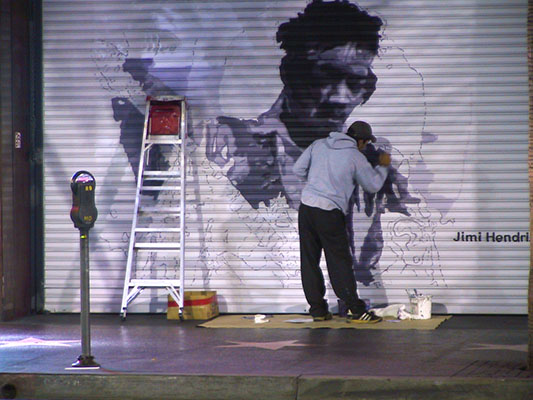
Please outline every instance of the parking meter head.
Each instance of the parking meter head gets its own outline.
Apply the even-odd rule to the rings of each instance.
[[[85,230],[93,227],[98,215],[95,203],[95,199],[94,195],[96,183],[94,176],[90,173],[86,171],[78,171],[71,177],[72,206],[70,216],[76,228]]]

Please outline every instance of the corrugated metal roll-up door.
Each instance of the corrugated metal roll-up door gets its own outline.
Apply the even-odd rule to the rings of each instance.
[[[96,197],[100,217],[90,233],[92,311],[119,313],[135,186],[135,175],[146,95],[175,94],[187,96],[191,139],[188,148],[186,289],[216,289],[222,312],[304,312],[307,307],[300,284],[297,210],[301,186],[290,171],[295,159],[312,140],[356,120],[369,121],[378,140],[377,147],[389,151],[393,156],[394,179],[383,194],[372,198],[359,192],[359,206],[349,218],[356,258],[355,272],[361,297],[373,303],[408,303],[407,289],[433,295],[434,312],[465,313],[526,313],[529,263],[528,141],[527,0],[363,1],[356,3],[375,19],[362,16],[352,3],[325,4],[297,0],[261,1],[197,1],[43,0],[44,51],[45,281],[46,309],[56,312],[79,310],[79,238],[69,218],[70,200],[69,179],[76,170],[87,169],[97,178]],[[165,292],[146,292],[130,305],[129,312],[158,312],[166,310]],[[170,277],[177,269],[172,257],[148,261],[144,274],[157,267]],[[378,50],[363,27],[382,22]],[[369,70],[360,66],[373,59],[372,70],[377,78],[375,91]],[[337,301],[328,283],[327,295],[332,309]],[[174,168],[173,156],[163,153],[161,161]],[[162,196],[161,204],[173,201]]]

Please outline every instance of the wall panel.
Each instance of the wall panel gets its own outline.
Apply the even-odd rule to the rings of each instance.
[[[275,40],[278,27],[303,12],[309,2],[300,0],[256,1],[76,1],[43,0],[46,308],[55,312],[78,311],[78,237],[69,219],[70,199],[69,178],[78,169],[87,169],[96,176],[99,219],[91,233],[92,311],[119,312],[135,185],[134,169],[141,134],[145,95],[174,93],[188,97],[190,119],[186,289],[217,289],[222,312],[304,312],[306,307],[300,282],[296,211],[300,188],[289,170],[295,156],[304,149],[291,140],[291,132],[281,120],[279,108],[290,102],[290,93],[280,77],[280,62],[286,54]],[[527,278],[529,271],[529,192],[527,168],[528,126],[527,55],[526,28],[527,0],[401,1],[362,0],[356,4],[382,20],[380,47],[371,67],[378,78],[376,90],[365,104],[357,105],[344,121],[344,128],[359,118],[371,123],[380,147],[392,153],[394,169],[406,180],[410,203],[394,186],[395,194],[402,200],[399,208],[383,200],[381,212],[353,211],[353,229],[360,295],[374,303],[407,303],[406,288],[433,295],[436,312],[469,313],[525,313],[527,309]],[[143,295],[130,306],[130,311],[165,311],[165,293],[152,291]],[[371,263],[360,258],[362,243],[374,221],[382,235]],[[268,138],[268,142],[252,141],[248,149],[225,147],[215,150],[208,140],[248,140],[252,137]],[[174,258],[150,262],[150,268],[168,276],[175,272]],[[249,160],[254,151],[268,168],[269,180]],[[216,118],[233,117],[233,124],[257,125],[244,133]],[[247,186],[237,185],[231,171],[246,175],[253,183]],[[331,289],[327,287],[331,306],[336,303]],[[330,76],[318,84],[326,85],[335,79]],[[161,198],[162,205],[173,202],[173,198]],[[247,152],[238,159],[238,149]]]

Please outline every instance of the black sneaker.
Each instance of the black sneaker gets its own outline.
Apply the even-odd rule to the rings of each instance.
[[[370,312],[366,311],[359,314],[353,314],[349,311],[348,310],[347,321],[348,323],[363,324],[372,324],[381,322],[383,320],[382,318],[377,316],[372,312]]]
[[[333,317],[331,312],[327,312],[327,313],[321,316],[314,316],[313,319],[314,322],[320,322],[325,321],[333,319],[331,318]]]

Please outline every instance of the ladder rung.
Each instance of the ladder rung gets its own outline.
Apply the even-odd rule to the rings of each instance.
[[[161,213],[176,214],[181,212],[181,209],[178,207],[157,207],[155,206],[151,207],[149,206],[139,207],[139,212],[150,213]]]
[[[175,145],[179,145],[183,144],[181,139],[163,138],[154,138],[152,135],[145,140],[145,144],[166,144]]]
[[[143,191],[177,191],[181,190],[181,187],[179,186],[142,186],[141,189]]]
[[[136,227],[135,232],[142,233],[147,232],[145,233],[154,232],[177,232],[177,233],[181,232],[181,229],[179,228],[174,228],[153,227],[149,228],[137,228]]]
[[[161,253],[178,253],[182,251],[179,249],[136,249],[134,250],[138,253],[152,253],[156,252]]]
[[[168,280],[170,279],[131,279],[129,283],[130,287],[136,286],[147,287],[170,287],[179,288],[181,284],[180,280],[174,279]]]
[[[134,247],[137,249],[179,249],[180,247],[180,243],[178,242],[147,242],[143,243],[135,243]]]
[[[154,177],[180,177],[180,172],[178,171],[160,171],[146,170],[143,172],[143,176]]]

